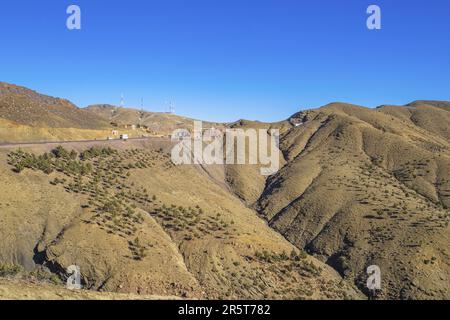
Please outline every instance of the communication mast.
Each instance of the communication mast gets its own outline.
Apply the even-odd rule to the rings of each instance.
[[[142,120],[144,116],[144,100],[145,99],[141,98],[141,108],[139,116],[139,124],[141,125]]]
[[[170,101],[171,102],[166,102],[167,106],[166,113],[170,114],[174,114],[175,112],[174,104]]]
[[[120,107],[123,108],[125,104],[124,95],[122,92],[121,97]]]

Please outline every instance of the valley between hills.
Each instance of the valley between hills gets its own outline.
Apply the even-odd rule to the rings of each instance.
[[[259,165],[196,165],[176,166],[171,162],[170,153],[173,144],[167,137],[174,129],[192,129],[193,119],[172,114],[158,113],[101,105],[79,108],[66,100],[47,96],[23,87],[0,83],[0,204],[0,299],[359,299],[374,297],[366,288],[366,267],[378,264],[382,273],[382,286],[375,299],[450,299],[450,101],[416,101],[404,106],[385,105],[374,109],[343,103],[333,103],[317,109],[300,111],[284,121],[274,123],[240,120],[233,123],[205,123],[210,127],[280,130],[281,169],[272,176],[261,176]],[[84,290],[75,292],[64,289],[66,270],[69,265],[80,266]],[[141,139],[104,141],[115,130]]]

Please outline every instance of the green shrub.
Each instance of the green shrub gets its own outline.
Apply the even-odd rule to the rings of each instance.
[[[59,146],[52,150],[53,155],[57,158],[63,158],[65,159],[69,157],[69,152],[61,146]]]
[[[25,169],[25,165],[21,162],[19,162],[14,165],[14,170],[16,173],[20,173],[21,172]]]
[[[39,281],[43,281],[50,282],[54,284],[61,284],[62,282],[60,278],[57,275],[50,272],[44,269],[40,268],[38,268],[30,273],[31,276],[35,278]]]
[[[14,276],[23,271],[23,270],[22,266],[13,264],[2,264],[4,265],[0,265],[0,277]]]

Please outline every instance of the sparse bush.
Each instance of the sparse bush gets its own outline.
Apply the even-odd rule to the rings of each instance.
[[[61,146],[59,146],[52,150],[53,155],[57,158],[68,158],[69,156],[69,152]]]
[[[14,276],[23,271],[23,270],[22,266],[14,264],[4,264],[0,265],[0,277]]]

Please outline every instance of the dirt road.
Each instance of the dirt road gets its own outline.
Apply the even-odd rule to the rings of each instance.
[[[125,143],[128,141],[145,141],[149,140],[158,141],[158,140],[163,141],[168,141],[171,139],[164,137],[142,137],[138,138],[130,138],[127,140],[114,139],[112,140],[88,140],[66,141],[47,141],[25,142],[4,143],[0,143],[0,148],[24,147],[28,147],[38,145],[58,146],[59,145],[68,145],[80,143],[96,143],[100,144],[109,143],[113,144],[119,142]]]

